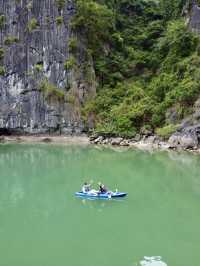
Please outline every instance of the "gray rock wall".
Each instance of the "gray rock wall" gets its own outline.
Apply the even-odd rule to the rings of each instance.
[[[193,113],[189,116],[181,121],[181,122],[178,129],[169,139],[169,143],[171,147],[180,147],[186,149],[194,149],[199,148],[200,142],[200,99],[198,99],[195,103],[193,109]]]
[[[198,33],[199,35],[200,31],[200,7],[198,5],[196,0],[193,0],[192,3],[192,7],[190,13],[188,14],[189,16],[189,26],[192,31]]]
[[[95,76],[91,59],[87,59],[87,70],[90,74],[90,80],[85,80],[85,69],[83,65],[86,59],[84,41],[70,29],[70,22],[75,12],[75,7],[73,1],[67,0],[63,8],[59,9],[55,0],[0,0],[0,49],[4,51],[4,55],[0,62],[0,69],[5,69],[5,73],[0,75],[0,132],[6,130],[13,132],[41,133],[58,131],[62,133],[80,133],[83,129],[83,124],[81,120],[80,109],[87,98],[95,96]],[[69,51],[69,43],[72,37],[77,39],[78,46],[74,65],[67,72],[64,67],[65,61],[72,57]],[[44,82],[46,86],[40,87]],[[61,24],[57,25],[60,18]]]

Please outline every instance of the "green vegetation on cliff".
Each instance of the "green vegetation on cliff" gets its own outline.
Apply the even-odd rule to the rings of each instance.
[[[181,0],[162,0],[158,1],[132,0],[77,0],[77,13],[73,22],[73,27],[86,36],[88,49],[93,58],[99,86],[96,98],[88,102],[84,108],[83,113],[87,123],[88,116],[94,117],[95,131],[126,136],[131,136],[143,128],[155,130],[159,128],[175,128],[169,123],[176,123],[189,113],[192,106],[200,91],[200,46],[199,37],[190,31],[184,20],[181,16],[183,8],[187,1]],[[166,112],[172,108],[177,114],[177,121],[166,121]]]

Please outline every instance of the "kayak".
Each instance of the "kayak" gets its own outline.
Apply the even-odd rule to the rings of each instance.
[[[87,192],[88,193],[80,192],[76,192],[75,195],[79,197],[91,198],[104,199],[117,198],[121,198],[127,196],[127,193],[123,192],[113,192],[103,193]]]

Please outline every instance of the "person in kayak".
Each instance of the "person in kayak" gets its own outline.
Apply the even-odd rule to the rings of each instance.
[[[85,182],[82,188],[82,192],[85,193],[89,193],[87,192],[91,191],[91,185],[86,182]]]
[[[108,190],[105,186],[104,184],[99,184],[99,192],[102,193],[107,193],[108,191]]]

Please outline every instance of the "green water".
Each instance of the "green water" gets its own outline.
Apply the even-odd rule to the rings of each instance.
[[[200,266],[200,157],[182,153],[183,154],[159,152],[152,153],[135,150],[115,150],[91,147],[38,145],[1,145],[0,150],[0,266],[136,266],[144,256],[162,256],[164,262],[169,266]],[[129,192],[128,198],[119,201],[115,200],[98,201],[84,200],[75,197],[74,192],[78,190],[86,178],[93,179],[95,183],[102,181],[111,188]]]

